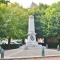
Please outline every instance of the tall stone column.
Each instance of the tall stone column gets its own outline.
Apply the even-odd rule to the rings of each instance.
[[[26,45],[30,46],[34,46],[39,44],[36,42],[36,38],[35,27],[34,20],[34,16],[32,15],[29,16],[28,27],[28,37]]]

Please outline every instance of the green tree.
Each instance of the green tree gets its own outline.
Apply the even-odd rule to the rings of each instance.
[[[6,5],[4,4],[0,4],[0,38],[5,38],[7,35],[7,33],[5,29],[5,19],[4,18],[6,10]]]
[[[6,4],[0,4],[0,12],[1,14],[0,19],[0,24],[1,22],[0,27],[0,34],[1,32],[0,37],[3,38],[4,38],[4,36],[7,38],[8,38],[10,44],[10,42],[11,38],[16,39],[22,39],[26,37],[27,33],[27,28],[28,16],[27,9],[25,9],[21,6],[18,5],[20,4],[14,3],[10,3],[7,7]],[[5,35],[2,34],[4,33]]]
[[[60,16],[60,12],[59,14],[60,10],[60,6],[59,8],[60,5],[60,2],[52,4],[49,8],[47,8],[45,12],[47,14],[43,15],[46,16],[41,19],[45,22],[41,22],[43,23],[43,27],[44,35],[47,37],[59,37],[60,33],[60,28],[59,30],[60,24],[60,20],[59,22]]]
[[[28,13],[27,15],[27,10],[25,9],[21,6],[20,6],[16,3],[13,4],[12,2],[10,5],[9,4],[7,8],[8,14],[6,17],[7,22],[6,25],[7,23],[6,29],[7,33],[7,37],[8,37],[10,41],[11,38],[16,39],[20,39],[21,37],[21,39],[26,37],[27,31],[27,19]]]

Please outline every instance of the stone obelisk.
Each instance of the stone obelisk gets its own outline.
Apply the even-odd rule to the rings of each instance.
[[[36,40],[36,35],[35,30],[34,17],[35,16],[31,15],[29,16],[28,27],[28,36],[27,40],[26,45],[30,46],[34,46],[38,45],[37,41]]]

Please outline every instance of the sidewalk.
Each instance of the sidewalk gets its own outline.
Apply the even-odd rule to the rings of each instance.
[[[8,50],[4,51],[5,55],[4,53],[5,58],[13,58],[17,57],[19,58],[32,57],[42,57],[42,55],[40,54],[42,54],[41,50],[35,49],[37,50],[23,50],[19,48],[18,49]],[[51,49],[45,49],[45,56],[60,56],[60,51],[55,50]]]

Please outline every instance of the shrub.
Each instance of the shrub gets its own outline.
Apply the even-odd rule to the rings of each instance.
[[[57,48],[58,43],[48,43],[48,48]]]
[[[12,49],[19,48],[19,45],[17,44],[2,44],[1,46],[4,50],[8,49]]]

